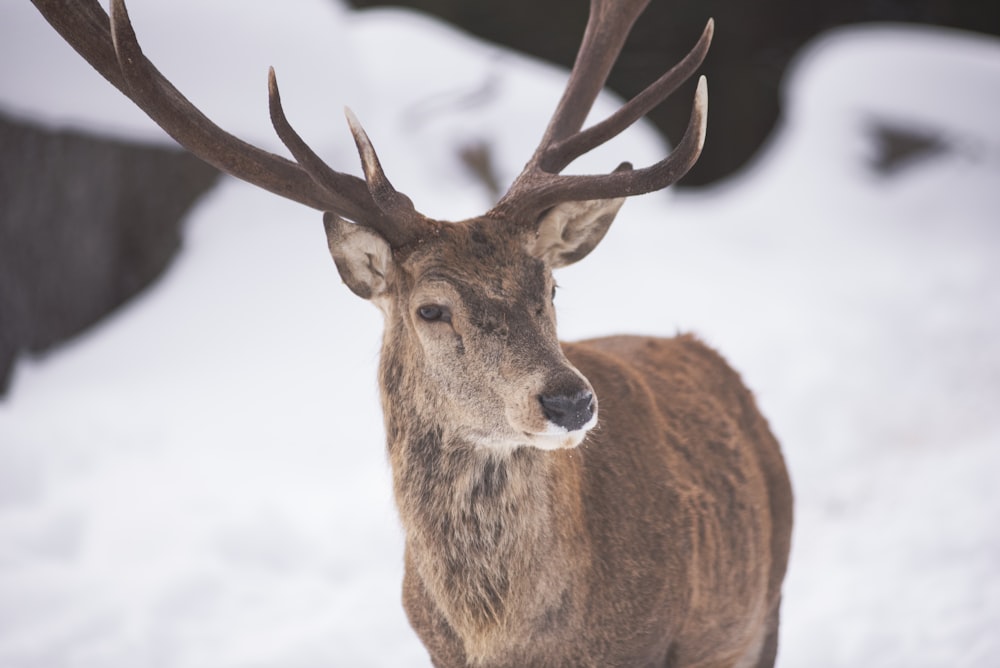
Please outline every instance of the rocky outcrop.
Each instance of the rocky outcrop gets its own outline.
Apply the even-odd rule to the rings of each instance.
[[[181,221],[196,200],[216,183],[218,172],[182,150],[138,145],[71,131],[54,131],[0,115],[0,394],[7,385],[14,360],[22,352],[40,352],[76,334],[150,284],[165,269],[181,244]]]

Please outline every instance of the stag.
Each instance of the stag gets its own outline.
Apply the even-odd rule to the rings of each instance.
[[[203,115],[142,55],[122,0],[112,0],[110,18],[94,0],[32,0],[47,19],[89,62],[183,146],[223,171],[322,212],[330,252],[345,285],[383,311],[385,326],[378,372],[396,503],[405,532],[404,608],[436,666],[734,666],[772,666],[776,655],[781,588],[788,557],[792,517],[792,492],[778,444],[739,377],[718,354],[689,334],[665,339],[623,335],[561,344],[556,334],[552,271],[582,259],[600,242],[626,197],[663,189],[681,178],[696,160],[704,143],[707,107],[706,80],[699,80],[686,134],[667,158],[636,170],[626,163],[607,175],[563,175],[570,162],[621,132],[670,95],[699,68],[712,38],[712,21],[686,57],[608,118],[583,130],[583,124],[646,0],[592,0],[590,17],[570,80],[534,155],[503,197],[484,215],[457,223],[428,219],[391,185],[363,128],[349,111],[348,123],[360,156],[364,179],[330,169],[291,127],[283,111],[273,70],[268,78],[271,121],[294,161],[260,150],[223,131]]]

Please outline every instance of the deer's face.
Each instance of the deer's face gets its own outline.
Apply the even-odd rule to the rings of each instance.
[[[597,400],[588,381],[565,357],[557,340],[552,269],[584,256],[602,236],[621,202],[587,206],[582,227],[571,225],[565,215],[549,214],[537,230],[512,232],[488,218],[437,226],[436,233],[405,254],[395,253],[372,231],[330,218],[327,227],[331,248],[342,277],[355,293],[372,300],[386,316],[383,362],[398,365],[399,387],[387,388],[387,400],[410,402],[458,437],[486,448],[506,450],[525,445],[546,449],[576,447],[597,421]]]
[[[596,399],[587,380],[565,359],[557,339],[553,299],[555,286],[551,271],[544,261],[529,254],[522,239],[499,235],[488,225],[474,223],[447,226],[440,236],[400,265],[400,278],[391,311],[392,330],[406,340],[409,362],[438,396],[447,415],[446,423],[464,432],[460,435],[480,445],[503,448],[525,444],[547,449],[576,446],[597,419]]]

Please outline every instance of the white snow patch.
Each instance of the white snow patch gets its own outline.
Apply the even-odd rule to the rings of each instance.
[[[994,39],[939,30],[878,26],[839,31],[816,41],[789,76],[787,118],[753,168],[725,185],[695,194],[646,196],[628,203],[601,248],[559,276],[561,332],[568,339],[607,333],[696,331],[725,353],[755,391],[785,449],[797,495],[797,523],[784,609],[780,666],[979,666],[1000,664],[1000,485],[1000,234],[996,213],[1000,208],[1000,44]],[[182,255],[155,287],[85,335],[42,358],[22,360],[0,412],[0,665],[10,668],[77,666],[416,666],[429,664],[401,609],[402,538],[392,503],[374,375],[381,322],[376,310],[339,285],[316,214],[229,179],[191,214]],[[475,41],[408,12],[349,13],[326,0],[262,3],[133,0],[129,6],[141,43],[163,72],[225,128],[278,152],[264,104],[266,67],[275,64],[290,119],[338,169],[360,172],[340,110],[349,103],[366,125],[391,179],[429,215],[456,218],[481,212],[490,202],[454,156],[461,143],[483,141],[492,147],[505,179],[516,174],[541,134],[565,74]],[[162,133],[67,48],[26,2],[0,5],[0,105],[32,119],[163,141]],[[870,171],[866,123],[873,117],[930,130],[951,142],[951,152],[888,178]],[[580,169],[607,170],[625,159],[648,165],[666,150],[649,127],[639,126]]]

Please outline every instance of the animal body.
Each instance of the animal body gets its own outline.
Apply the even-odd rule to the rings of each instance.
[[[534,156],[498,203],[482,216],[456,223],[427,219],[388,181],[368,136],[350,112],[348,118],[365,174],[364,180],[327,168],[292,128],[284,114],[273,71],[270,80],[271,120],[296,162],[248,146],[211,123],[156,71],[139,49],[122,0],[113,0],[110,18],[90,0],[33,0],[46,17],[88,60],[184,146],[235,176],[323,211],[329,249],[345,285],[380,308],[386,321],[378,373],[395,497],[406,536],[403,602],[410,621],[437,666],[763,667],[773,665],[777,648],[779,610],[792,524],[792,493],[780,450],[748,389],[719,355],[690,335],[664,339],[627,335],[561,344],[556,335],[553,270],[583,259],[602,239],[626,197],[663,188],[682,176],[699,155],[705,135],[707,88],[701,79],[686,135],[672,154],[656,165],[634,171],[628,163],[605,175],[565,176],[560,173],[574,159],[623,130],[676,89],[701,63],[711,38],[712,22],[686,58],[605,121],[580,129],[632,25],[649,0],[592,0],[590,21],[566,91]]]

